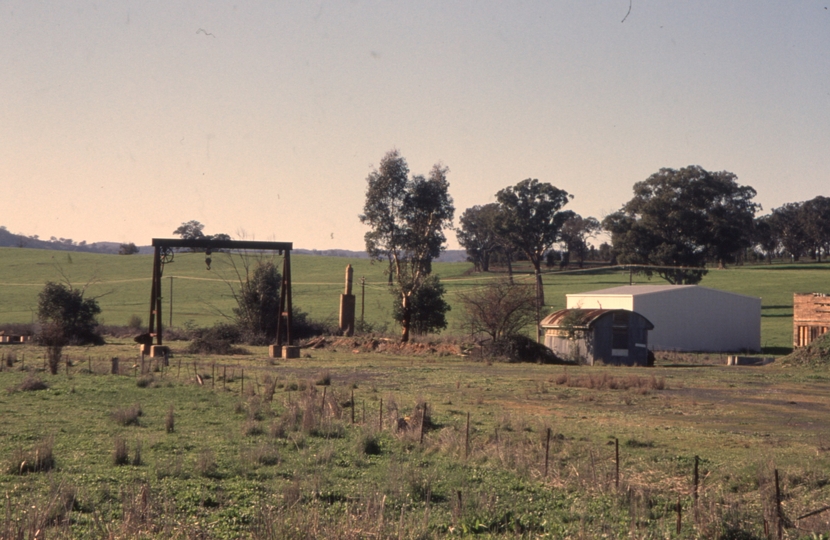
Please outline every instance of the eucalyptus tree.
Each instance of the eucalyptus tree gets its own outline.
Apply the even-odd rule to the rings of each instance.
[[[613,247],[620,263],[647,265],[655,268],[644,270],[646,274],[656,273],[673,284],[697,284],[706,273],[705,263],[714,258],[722,267],[734,254],[751,245],[754,214],[761,206],[752,201],[756,193],[752,187],[738,185],[735,174],[728,172],[709,172],[698,166],[690,166],[677,170],[664,167],[647,179],[634,185],[634,197],[619,210],[603,219],[603,227],[611,233]]]
[[[546,253],[560,238],[560,231],[563,224],[575,215],[572,211],[559,211],[574,197],[565,191],[555,187],[549,183],[540,182],[536,179],[527,179],[501,190],[495,195],[502,210],[501,236],[518,250],[524,253],[533,266],[535,274],[537,305],[544,306],[544,293],[542,284],[541,267]]]
[[[468,209],[461,215],[456,233],[459,244],[465,249],[469,260],[474,263],[475,271],[488,272],[492,254],[499,249],[501,242],[499,234],[500,207],[496,202],[484,205],[476,205]]]
[[[432,262],[445,248],[444,230],[451,227],[454,213],[453,201],[449,193],[449,184],[446,177],[448,169],[440,164],[434,165],[428,176],[416,175],[410,177],[408,164],[398,150],[390,150],[382,159],[379,167],[368,174],[365,204],[359,219],[371,228],[364,236],[367,252],[373,260],[388,261],[393,291],[400,305],[401,340],[405,342],[409,340],[413,311],[413,298],[426,283],[431,273]]]

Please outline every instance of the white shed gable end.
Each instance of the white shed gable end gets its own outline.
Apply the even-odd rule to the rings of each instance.
[[[568,309],[579,308],[626,309],[640,313],[656,326],[649,336],[649,347],[656,350],[723,352],[748,350],[760,351],[760,332],[761,299],[693,285],[630,285],[576,294],[566,295]]]

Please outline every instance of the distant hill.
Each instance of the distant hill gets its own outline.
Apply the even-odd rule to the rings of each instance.
[[[368,258],[366,251],[356,251],[337,249],[320,250],[296,249],[292,252],[296,254],[355,258]],[[434,262],[465,262],[467,257],[465,250],[447,250]]]
[[[21,247],[39,249],[113,254],[117,254],[121,244],[117,242],[99,242],[88,244],[84,241],[75,243],[70,239],[57,239],[43,240],[37,237],[11,233],[4,227],[0,226],[0,247]],[[342,249],[328,249],[324,250],[308,249],[294,249],[295,254],[328,256],[350,258],[369,258],[365,251],[354,251]],[[446,250],[435,262],[466,262],[466,252],[462,250]],[[153,254],[153,249],[151,245],[138,246],[140,254]]]
[[[11,233],[4,227],[0,226],[0,247],[20,247],[38,249],[99,253],[117,253],[120,245],[119,243],[111,242],[99,242],[88,244],[84,241],[76,243],[69,239],[57,239],[43,240],[35,236],[28,236]]]

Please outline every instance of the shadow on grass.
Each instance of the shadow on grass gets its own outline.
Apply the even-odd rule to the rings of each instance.
[[[768,347],[762,347],[762,353],[766,355],[784,356],[792,353],[793,349],[791,347],[772,346]]]

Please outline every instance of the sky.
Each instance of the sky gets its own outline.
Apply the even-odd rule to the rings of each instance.
[[[753,186],[765,213],[777,206],[830,193],[830,0],[646,1],[642,0],[446,1],[275,1],[245,2],[158,0],[59,1],[0,0],[0,223],[14,233],[146,245],[155,237],[169,237],[183,221],[200,220],[207,234],[225,233],[237,238],[294,242],[295,248],[363,250],[366,227],[357,220],[364,204],[366,177],[390,149],[399,149],[414,174],[426,174],[438,161],[446,166],[457,217],[470,206],[493,202],[497,191],[529,177],[551,183],[575,196],[566,208],[601,219],[632,198],[632,186],[664,167],[701,166],[708,170],[734,172],[740,184]],[[458,249],[454,232],[448,231],[448,248]]]

